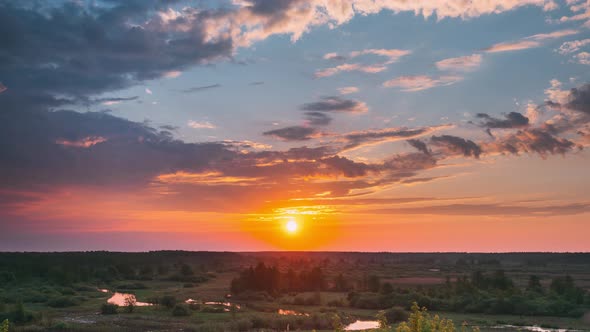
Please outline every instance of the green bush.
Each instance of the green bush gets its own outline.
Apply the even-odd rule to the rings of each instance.
[[[47,302],[47,305],[54,308],[62,308],[76,306],[78,303],[75,299],[70,297],[64,296],[60,297],[51,299]]]
[[[407,320],[409,316],[409,314],[402,308],[397,306],[387,310],[384,312],[385,318],[386,318],[388,323],[393,324],[391,323],[396,323]]]
[[[172,308],[176,306],[177,301],[175,297],[170,295],[165,295],[167,296],[163,296],[158,299],[158,304],[162,305],[168,308]]]
[[[101,307],[101,314],[106,315],[118,314],[117,313],[118,305],[109,303],[103,303]]]
[[[173,308],[172,313],[173,316],[189,316],[191,313],[189,309],[184,305],[182,305],[178,304]]]

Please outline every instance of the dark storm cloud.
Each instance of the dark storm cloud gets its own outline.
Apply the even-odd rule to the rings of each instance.
[[[368,108],[365,103],[355,100],[350,99],[346,99],[336,96],[331,96],[327,97],[324,97],[319,101],[305,104],[301,106],[301,109],[306,111],[325,112],[340,112],[357,113],[361,113],[366,112]]]
[[[212,84],[214,85],[210,85],[194,87],[182,90],[181,91],[181,92],[186,93],[191,93],[200,92],[206,90],[222,87],[221,86],[220,84]]]
[[[169,1],[148,0],[144,1],[111,1],[105,6],[90,5],[84,6],[69,2],[39,10],[34,6],[25,6],[16,2],[0,1],[0,75],[5,83],[20,95],[60,94],[78,98],[123,88],[145,80],[159,78],[171,71],[177,71],[219,57],[230,57],[233,48],[231,40],[227,39],[206,42],[199,19],[210,14],[204,11],[190,19],[183,17],[186,30],[164,29],[162,18],[153,13],[170,5]],[[167,22],[171,26],[178,22]]]
[[[297,126],[290,126],[292,127],[287,127],[269,131],[262,133],[266,136],[271,136],[287,141],[299,141],[308,140],[314,137],[315,134],[317,133],[315,129],[311,127]]]
[[[520,113],[516,112],[511,112],[504,115],[504,119],[495,118],[485,113],[477,113],[476,117],[482,120],[479,124],[481,127],[490,129],[501,128],[505,129],[512,128],[520,128],[525,127],[529,125],[529,119]]]
[[[459,153],[466,157],[472,157],[479,158],[482,151],[479,145],[474,142],[470,140],[455,136],[447,135],[443,135],[439,136],[432,136],[431,139],[432,144],[439,146],[443,146],[451,152],[455,153]]]
[[[305,112],[305,117],[309,124],[313,126],[326,126],[330,124],[332,120],[333,119],[329,116],[321,112],[317,112],[317,111],[313,112],[309,111],[311,112]]]
[[[410,139],[406,141],[406,142],[416,149],[425,154],[429,155],[431,153],[430,152],[425,142],[422,141],[418,139]]]

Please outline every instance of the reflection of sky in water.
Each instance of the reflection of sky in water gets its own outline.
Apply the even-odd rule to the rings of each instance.
[[[358,320],[353,323],[352,323],[345,327],[345,330],[350,331],[362,330],[373,329],[379,328],[379,322],[377,321],[362,321]]]
[[[152,304],[144,302],[138,302],[135,296],[136,295],[131,294],[121,293],[115,292],[113,296],[107,300],[107,303],[119,305],[117,306],[126,306],[127,304],[126,300],[129,299],[133,305],[138,306],[151,306]]]
[[[307,313],[303,313],[292,310],[284,309],[278,309],[278,314],[281,315],[287,315],[304,316],[309,316],[309,314]]]
[[[536,332],[563,332],[570,331],[568,332],[582,331],[580,330],[566,329],[546,328],[538,326],[525,326],[505,325],[498,325],[493,327],[493,328],[502,329],[507,329],[522,330]]]

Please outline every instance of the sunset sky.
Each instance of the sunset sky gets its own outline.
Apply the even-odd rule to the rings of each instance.
[[[0,251],[120,250],[133,251],[164,249],[203,250],[482,251],[590,251],[590,0],[439,0],[242,0],[208,1],[120,0],[64,1],[0,0]]]

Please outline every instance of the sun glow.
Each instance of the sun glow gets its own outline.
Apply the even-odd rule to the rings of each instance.
[[[295,219],[294,218],[290,218],[285,225],[286,231],[289,233],[294,233],[297,231],[298,227],[298,225]]]

